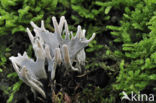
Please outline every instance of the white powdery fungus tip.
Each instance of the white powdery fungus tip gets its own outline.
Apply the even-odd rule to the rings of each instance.
[[[93,34],[89,40],[83,41],[83,43],[89,43],[90,42],[95,38],[96,34],[94,32]]]
[[[90,38],[88,42],[90,42],[95,38],[96,34],[94,32],[91,38]]]
[[[69,31],[67,21],[65,19],[65,29],[66,35],[69,35]]]
[[[41,20],[41,29],[45,30],[44,21],[45,20]]]
[[[54,25],[55,33],[56,33],[60,34],[58,22],[57,23],[56,17],[52,17],[53,25]]]
[[[34,38],[29,28],[25,29],[27,30],[28,35],[31,42],[32,44],[33,42],[33,40]]]
[[[86,29],[85,31],[85,28],[82,32],[81,38],[85,38]]]
[[[81,32],[81,26],[79,25],[78,24],[76,36],[78,38],[80,38]]]
[[[65,21],[65,17],[63,15],[60,19],[59,26],[60,33],[62,33],[63,26]]]
[[[38,29],[40,28],[32,21],[30,23],[33,28]]]

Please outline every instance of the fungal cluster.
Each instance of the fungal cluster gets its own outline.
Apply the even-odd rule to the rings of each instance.
[[[88,44],[90,42],[94,39],[95,35],[95,32],[89,40],[85,38],[85,34],[86,30],[81,29],[81,26],[78,26],[77,31],[75,36],[74,37],[73,33],[68,30],[68,25],[66,20],[64,16],[61,16],[59,24],[54,16],[52,19],[54,27],[54,33],[50,32],[46,30],[44,25],[44,21],[41,21],[41,27],[39,27],[33,22],[29,23],[32,25],[35,35],[32,34],[29,28],[27,28],[27,32],[33,48],[36,58],[35,60],[30,58],[25,51],[23,54],[18,53],[18,56],[11,56],[9,59],[11,60],[12,64],[20,79],[29,86],[30,86],[33,93],[36,94],[36,92],[40,93],[45,99],[46,97],[44,89],[43,91],[43,85],[45,85],[41,83],[40,79],[47,79],[48,77],[47,73],[46,72],[46,61],[48,64],[48,72],[50,72],[50,76],[51,80],[55,80],[55,75],[56,69],[62,69],[60,68],[56,68],[60,65],[61,65],[66,68],[65,69],[65,74],[73,71],[77,71],[79,72],[81,71],[81,67],[86,64],[85,63],[86,55],[84,49]],[[76,62],[76,65],[71,65]]]

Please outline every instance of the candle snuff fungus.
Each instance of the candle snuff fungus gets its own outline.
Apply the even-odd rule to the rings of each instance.
[[[62,65],[62,67],[65,67],[65,74],[73,71],[77,71],[80,72],[82,68],[80,67],[84,65],[85,65],[86,54],[85,53],[84,49],[88,44],[90,42],[95,38],[95,32],[90,39],[86,39],[85,35],[86,31],[86,30],[80,28],[82,27],[78,25],[76,34],[74,37],[73,33],[68,30],[68,25],[66,20],[64,16],[61,16],[59,24],[54,16],[52,19],[54,27],[54,33],[48,31],[45,28],[43,19],[41,22],[41,27],[38,27],[34,22],[30,22],[31,26],[32,26],[35,33],[35,35],[32,34],[29,28],[26,29],[28,35],[32,45],[36,59],[36,60],[29,58],[26,51],[22,56],[19,52],[17,57],[11,56],[9,59],[11,60],[13,67],[17,73],[20,79],[31,88],[31,89],[35,96],[37,91],[39,93],[45,98],[46,98],[46,94],[43,88],[44,84],[39,80],[42,79],[46,79],[48,78],[48,74],[46,72],[46,61],[48,65],[48,72],[50,72],[50,77],[52,81],[56,79],[55,78],[56,69],[62,69],[60,68],[56,68],[60,65]],[[61,36],[65,34],[65,39]],[[71,64],[76,63],[74,66]]]

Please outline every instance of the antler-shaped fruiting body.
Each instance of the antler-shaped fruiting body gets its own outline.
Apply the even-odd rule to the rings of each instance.
[[[30,85],[32,92],[37,91],[44,97],[46,97],[45,94],[44,90],[42,89],[43,85],[39,80],[42,79],[46,79],[47,75],[45,71],[45,60],[49,61],[48,62],[48,71],[51,72],[51,79],[53,80],[55,77],[55,73],[57,65],[62,65],[66,68],[66,72],[73,71],[81,71],[81,66],[85,64],[85,60],[86,56],[84,49],[88,44],[88,43],[94,39],[95,35],[95,32],[92,36],[88,41],[85,37],[85,34],[86,30],[82,30],[80,25],[79,27],[78,25],[77,31],[75,37],[68,29],[68,25],[66,20],[64,16],[61,16],[59,24],[54,16],[52,19],[55,31],[54,33],[48,31],[45,28],[43,19],[41,22],[41,27],[39,27],[33,22],[30,23],[32,26],[35,33],[35,37],[30,31],[27,27],[27,32],[31,42],[32,43],[36,58],[36,62],[35,60],[29,58],[26,52],[25,51],[23,55],[20,54],[16,57],[13,56],[9,58],[11,61],[15,70],[22,81],[23,80],[29,87]],[[62,36],[65,32],[65,38],[62,38]],[[75,64],[77,65],[73,66],[73,62],[77,63]]]

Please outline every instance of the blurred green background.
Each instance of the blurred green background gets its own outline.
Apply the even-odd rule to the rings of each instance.
[[[88,88],[84,88],[80,94],[78,100],[82,103],[120,103],[121,91],[126,91],[126,93],[131,93],[131,91],[138,93],[138,92],[145,93],[156,93],[156,0],[0,0],[0,98],[3,102],[14,103],[19,102],[23,95],[28,95],[27,92],[23,93],[22,94],[21,90],[25,91],[25,86],[19,79],[17,75],[13,69],[9,60],[8,59],[11,55],[15,55],[19,52],[22,53],[26,50],[30,56],[34,53],[28,37],[26,33],[26,27],[32,28],[29,21],[34,21],[38,25],[40,25],[40,21],[43,20],[45,21],[45,27],[50,31],[54,31],[52,24],[51,17],[54,16],[59,20],[60,17],[64,15],[68,22],[70,31],[76,32],[77,26],[80,25],[87,31],[87,38],[91,37],[92,33],[96,32],[97,36],[89,45],[86,49],[87,57],[87,61],[85,69],[91,70],[95,70],[99,68],[104,69],[108,75],[110,79],[107,81],[106,86],[102,87],[89,85]]]

